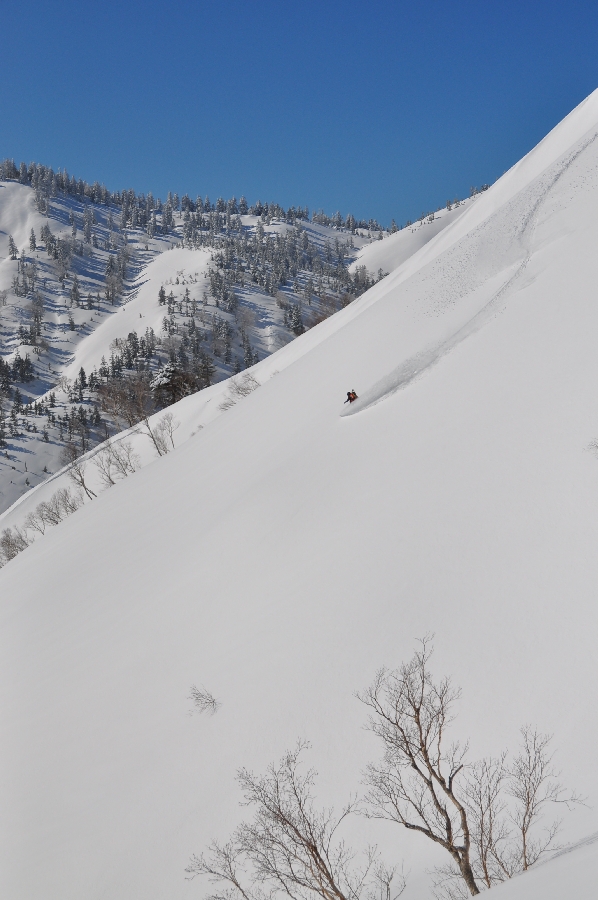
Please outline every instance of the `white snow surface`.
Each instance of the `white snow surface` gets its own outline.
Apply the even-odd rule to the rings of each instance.
[[[432,221],[425,217],[399,231],[389,234],[384,232],[384,238],[380,240],[375,240],[362,248],[357,258],[350,266],[350,270],[354,271],[356,267],[365,265],[368,272],[377,273],[381,268],[383,272],[390,272],[395,270],[445,228],[463,214],[469,208],[472,199],[460,201],[458,206],[452,206],[451,210],[445,209],[436,212]]]
[[[589,806],[568,818],[564,838],[575,842],[598,829],[595,719],[598,556],[598,460],[587,448],[598,435],[597,275],[598,98],[596,91],[488,191],[360,299],[253,368],[261,387],[225,413],[218,409],[226,383],[188,398],[172,409],[181,423],[177,449],[104,492],[0,570],[2,820],[0,894],[8,898],[152,900],[202,897],[207,885],[184,879],[184,865],[214,837],[224,840],[244,815],[234,775],[242,765],[260,772],[302,736],[312,741],[309,762],[318,769],[318,802],[340,805],[359,787],[361,770],[379,753],[354,692],[367,686],[380,664],[395,666],[412,655],[416,637],[435,631],[434,669],[464,687],[454,735],[470,739],[472,758],[516,747],[519,727],[527,721],[552,734],[564,781],[588,796]],[[598,871],[598,843],[589,841],[495,890],[504,900],[594,897]],[[428,868],[443,861],[440,852],[395,827],[360,819],[347,826],[347,838],[358,847],[377,841],[389,862],[404,859],[409,878],[405,899],[429,896]],[[222,704],[215,716],[190,715],[190,685],[204,685]],[[341,402],[352,387],[360,397],[350,408]]]
[[[10,266],[10,259],[7,255],[10,233],[18,246],[28,243],[31,229],[39,232],[47,220],[35,210],[33,191],[27,189],[22,185],[15,182],[0,182],[0,290],[9,287],[12,279],[14,266]]]
[[[565,900],[582,900],[595,897],[598,878],[598,834],[594,834],[585,839],[565,848],[552,856],[548,861],[539,864],[532,870],[494,888],[491,896],[497,900]]]

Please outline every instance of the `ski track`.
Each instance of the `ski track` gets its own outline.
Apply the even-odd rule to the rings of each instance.
[[[532,203],[523,215],[521,226],[512,243],[520,242],[526,254],[515,270],[493,294],[488,302],[468,321],[448,338],[410,357],[367,390],[352,404],[339,414],[344,417],[357,414],[379,403],[398,391],[407,387],[435,366],[449,353],[469,337],[476,333],[506,307],[506,298],[511,289],[525,271],[533,253],[532,243],[540,210],[554,188],[578,157],[598,139],[598,131],[594,131],[589,137],[582,138],[578,147],[553,164],[530,185],[505,204],[505,208],[500,209],[481,225],[459,242],[468,241],[486,227],[489,221],[494,219],[518,202],[527,194],[532,193]],[[539,196],[534,197],[534,188],[541,188]],[[464,273],[459,280],[463,283],[469,273]],[[462,299],[469,291],[463,290],[458,299]],[[442,255],[450,255],[453,247]],[[548,175],[548,184],[543,183]],[[556,168],[554,174],[549,173]],[[513,266],[507,266],[507,271]]]

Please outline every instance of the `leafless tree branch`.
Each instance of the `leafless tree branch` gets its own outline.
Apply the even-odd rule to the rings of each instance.
[[[191,687],[191,692],[188,699],[192,700],[195,707],[195,711],[202,713],[207,712],[213,715],[217,712],[221,705],[221,703],[215,699],[213,695],[204,688],[197,688],[194,684]]]
[[[287,752],[278,765],[270,765],[265,776],[256,776],[244,769],[237,775],[244,794],[244,804],[254,810],[253,819],[240,825],[226,845],[212,844],[208,854],[193,858],[187,870],[191,877],[202,873],[224,888],[210,896],[213,900],[263,900],[282,894],[292,900],[366,900],[396,900],[405,887],[404,877],[381,865],[376,848],[368,847],[361,865],[355,863],[356,853],[336,834],[340,824],[354,809],[356,801],[350,801],[338,816],[332,809],[316,809],[313,796],[315,774],[313,770],[300,772],[300,757],[307,745],[300,741],[294,750]],[[396,892],[392,890],[393,879],[397,884]]]

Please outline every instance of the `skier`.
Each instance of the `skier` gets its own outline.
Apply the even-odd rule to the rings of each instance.
[[[358,396],[354,390],[347,392],[347,400],[343,402],[347,403],[347,402],[351,403],[358,399]]]

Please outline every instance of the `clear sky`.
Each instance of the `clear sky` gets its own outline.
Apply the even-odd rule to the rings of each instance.
[[[598,3],[581,0],[366,0],[277,0],[126,0],[30,1],[3,3],[0,15],[0,57],[3,75],[0,93],[0,155],[40,162],[115,189],[130,187],[164,198],[168,190],[216,198],[245,194],[249,202],[271,200],[389,222],[394,217],[399,223],[468,193],[470,186],[493,182],[598,85]]]

